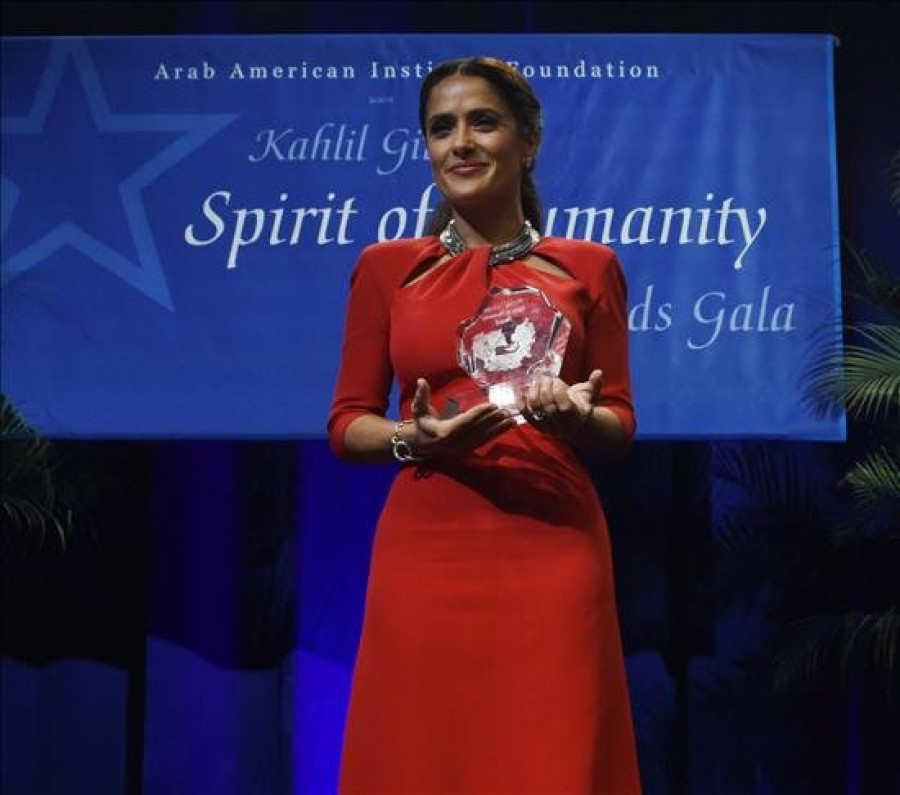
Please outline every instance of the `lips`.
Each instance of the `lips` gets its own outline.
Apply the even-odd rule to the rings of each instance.
[[[471,176],[480,174],[489,166],[485,163],[468,163],[456,165],[450,168],[448,172],[458,176]]]

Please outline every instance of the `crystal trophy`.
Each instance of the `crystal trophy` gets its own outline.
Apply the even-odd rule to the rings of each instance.
[[[571,326],[565,315],[552,305],[543,291],[531,286],[513,288],[493,287],[474,315],[460,324],[457,333],[457,358],[460,366],[474,382],[473,388],[460,390],[449,398],[445,414],[451,415],[487,401],[509,411],[520,423],[524,422],[519,407],[533,380],[540,375],[559,376]]]

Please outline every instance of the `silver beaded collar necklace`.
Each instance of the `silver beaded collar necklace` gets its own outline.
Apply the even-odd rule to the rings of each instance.
[[[518,259],[531,251],[541,238],[540,234],[533,227],[527,219],[516,236],[507,242],[491,247],[488,263],[489,267]],[[454,219],[451,219],[439,236],[439,240],[450,254],[456,256],[470,248],[456,229]]]

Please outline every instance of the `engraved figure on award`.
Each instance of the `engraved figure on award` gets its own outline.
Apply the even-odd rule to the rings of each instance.
[[[461,391],[450,398],[445,414],[453,414],[487,400],[511,412],[520,423],[525,422],[519,411],[519,404],[535,377],[542,375],[559,376],[571,326],[565,315],[552,305],[543,291],[531,286],[513,288],[492,288],[475,314],[458,327],[458,363],[478,387]]]

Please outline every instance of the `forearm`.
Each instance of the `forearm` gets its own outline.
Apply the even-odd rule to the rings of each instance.
[[[589,453],[600,454],[614,452],[625,447],[629,441],[620,419],[611,409],[595,405],[586,420],[575,430],[565,435],[569,442],[578,449]]]
[[[385,463],[394,461],[392,440],[396,427],[396,421],[374,414],[364,414],[354,419],[346,428],[343,441],[345,460],[357,463]],[[415,427],[407,422],[400,429],[400,438],[412,445],[417,435]]]
[[[364,463],[379,463],[395,459],[404,463],[414,463],[429,459],[463,455],[515,427],[515,420],[505,411],[490,403],[480,404],[450,418],[438,418],[430,404],[430,388],[424,379],[420,379],[411,406],[416,418],[398,423],[371,412],[355,417],[347,426],[343,435],[341,450],[342,457],[346,460]]]

